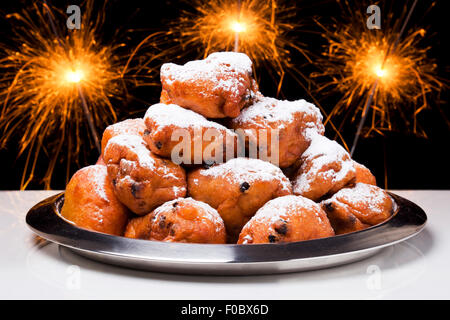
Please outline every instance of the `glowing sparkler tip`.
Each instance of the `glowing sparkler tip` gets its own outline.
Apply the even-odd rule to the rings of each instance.
[[[386,70],[379,67],[375,69],[375,72],[378,77],[380,77],[380,78],[385,76],[386,74]]]
[[[247,28],[245,24],[241,22],[237,21],[233,21],[230,26],[230,27],[234,32],[238,33],[245,32]]]
[[[73,83],[77,83],[81,81],[84,77],[84,74],[82,70],[71,70],[66,73],[66,81]]]

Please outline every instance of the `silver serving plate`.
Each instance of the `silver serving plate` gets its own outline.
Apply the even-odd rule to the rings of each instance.
[[[64,199],[62,192],[39,203],[27,213],[26,222],[36,234],[50,241],[69,248],[82,256],[106,263],[137,269],[171,273],[215,275],[245,275],[270,274],[303,271],[331,267],[353,262],[369,257],[386,247],[406,240],[416,235],[424,228],[427,218],[425,212],[412,202],[394,194],[390,193],[396,204],[396,209],[391,218],[380,224],[358,232],[326,238],[290,243],[244,245],[230,244],[200,244],[172,243],[133,239],[90,231],[76,227],[59,215]]]

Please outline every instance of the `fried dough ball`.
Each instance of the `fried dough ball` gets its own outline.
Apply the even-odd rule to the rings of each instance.
[[[128,119],[111,125],[106,128],[104,132],[102,138],[101,145],[102,155],[104,152],[104,150],[108,142],[112,137],[123,134],[131,135],[135,135],[143,137],[146,127],[143,119],[139,118],[134,119]]]
[[[329,199],[322,201],[321,205],[326,212],[332,226],[337,234],[342,234],[364,229],[382,222],[389,218],[393,214],[394,205],[393,201],[389,195],[382,189],[376,186],[362,183],[357,183],[354,187],[341,189]]]
[[[348,184],[354,181],[356,174],[352,159],[346,150],[337,143],[321,135],[316,135],[308,148],[303,154],[300,159],[301,165],[294,180],[294,185],[293,190],[295,195],[300,195],[315,201],[326,195],[330,195],[338,191]]]
[[[221,125],[212,121],[209,121],[201,115],[173,104],[168,105],[160,103],[152,106],[147,110],[144,118],[147,129],[144,135],[144,139],[153,153],[163,157],[170,158],[177,164],[200,164],[203,162],[210,163],[222,163],[228,154],[229,158],[233,158],[235,154],[235,145],[238,137],[232,131]]]
[[[301,241],[334,236],[334,232],[325,213],[318,204],[306,198],[299,196],[290,195],[274,199],[268,202],[261,208],[256,213],[244,227],[239,236],[238,244],[278,243]]]
[[[159,158],[148,149],[143,139],[135,135],[119,135],[110,139],[105,149],[104,158],[108,170],[108,174],[113,184],[115,193],[120,201],[127,206],[130,210],[139,215],[148,213],[156,207],[167,201],[175,199],[179,197],[184,197],[186,193],[186,177],[183,169],[169,160]]]
[[[153,220],[150,212],[148,214],[140,216],[136,216],[130,219],[127,224],[125,229],[124,236],[129,238],[150,240],[150,236],[152,224]]]
[[[132,219],[129,223],[124,236],[135,238],[171,242],[202,243],[206,243],[221,244],[225,243],[226,237],[225,227],[223,221],[218,212],[207,204],[190,198],[180,198],[165,203],[157,208],[151,213],[145,216]]]
[[[236,130],[240,129],[244,131],[248,153],[251,153],[252,145],[254,152],[263,148],[267,151],[267,156],[272,159],[271,162],[278,165],[282,168],[288,167],[294,164],[308,147],[311,141],[311,137],[315,134],[323,135],[325,130],[322,120],[322,116],[318,108],[302,99],[295,101],[284,101],[266,97],[262,97],[255,103],[243,110],[240,115],[231,121],[231,127]],[[278,150],[278,159],[274,161],[271,149]],[[272,134],[275,139],[278,135],[278,147],[272,144]],[[258,154],[258,158],[265,160],[265,159]],[[256,157],[251,154],[250,157]]]
[[[117,199],[114,193],[113,187],[107,173],[107,168],[103,165],[91,165],[77,171],[72,177],[66,188],[64,203],[61,211],[61,215],[72,222],[79,227],[99,232],[115,235],[123,235],[128,219],[129,210]]]
[[[189,196],[197,200],[207,203],[218,211],[224,221],[226,227],[228,238],[228,242],[235,242],[242,228],[258,209],[271,199],[290,194],[292,193],[291,185],[289,181],[283,174],[279,168],[268,162],[256,159],[240,158],[236,158],[219,165],[214,166],[207,169],[198,169],[188,174],[188,188]]]
[[[233,52],[217,52],[209,55],[206,59],[202,60],[191,61],[182,66],[171,63],[167,63],[162,66],[160,74],[162,85],[161,102],[168,104],[173,103],[182,107],[190,109],[208,118],[214,118],[235,117],[239,115],[241,109],[252,101],[258,90],[256,82],[252,77],[252,62],[245,54]]]
[[[364,183],[376,186],[376,179],[375,177],[368,168],[361,164],[353,160],[353,164],[355,168],[356,172],[356,176],[354,184],[355,183]]]

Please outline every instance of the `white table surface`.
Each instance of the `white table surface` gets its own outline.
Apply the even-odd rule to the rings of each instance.
[[[417,236],[403,243],[387,248],[371,258],[348,265],[322,270],[288,274],[246,277],[188,276],[137,271],[103,264],[83,258],[62,247],[38,239],[28,228],[24,220],[26,213],[34,204],[57,191],[0,191],[0,299],[160,299],[345,299],[450,299],[450,191],[393,191],[398,194],[416,203],[424,209],[429,218],[426,228]]]

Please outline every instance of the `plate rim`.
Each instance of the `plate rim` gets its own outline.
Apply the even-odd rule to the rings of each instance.
[[[80,228],[62,217],[59,213],[59,208],[64,198],[64,191],[43,200],[31,208],[26,215],[26,223],[34,233],[47,240],[69,248],[89,254],[104,255],[114,259],[125,259],[151,263],[166,263],[174,265],[213,265],[222,264],[233,265],[266,264],[298,260],[317,260],[352,254],[358,252],[362,253],[379,249],[404,241],[416,235],[424,229],[428,218],[425,212],[418,206],[412,202],[393,193],[388,192],[398,206],[392,216],[384,222],[366,229],[347,234],[311,240],[285,243],[241,245],[237,244],[207,244],[173,243],[129,238],[111,235]]]

